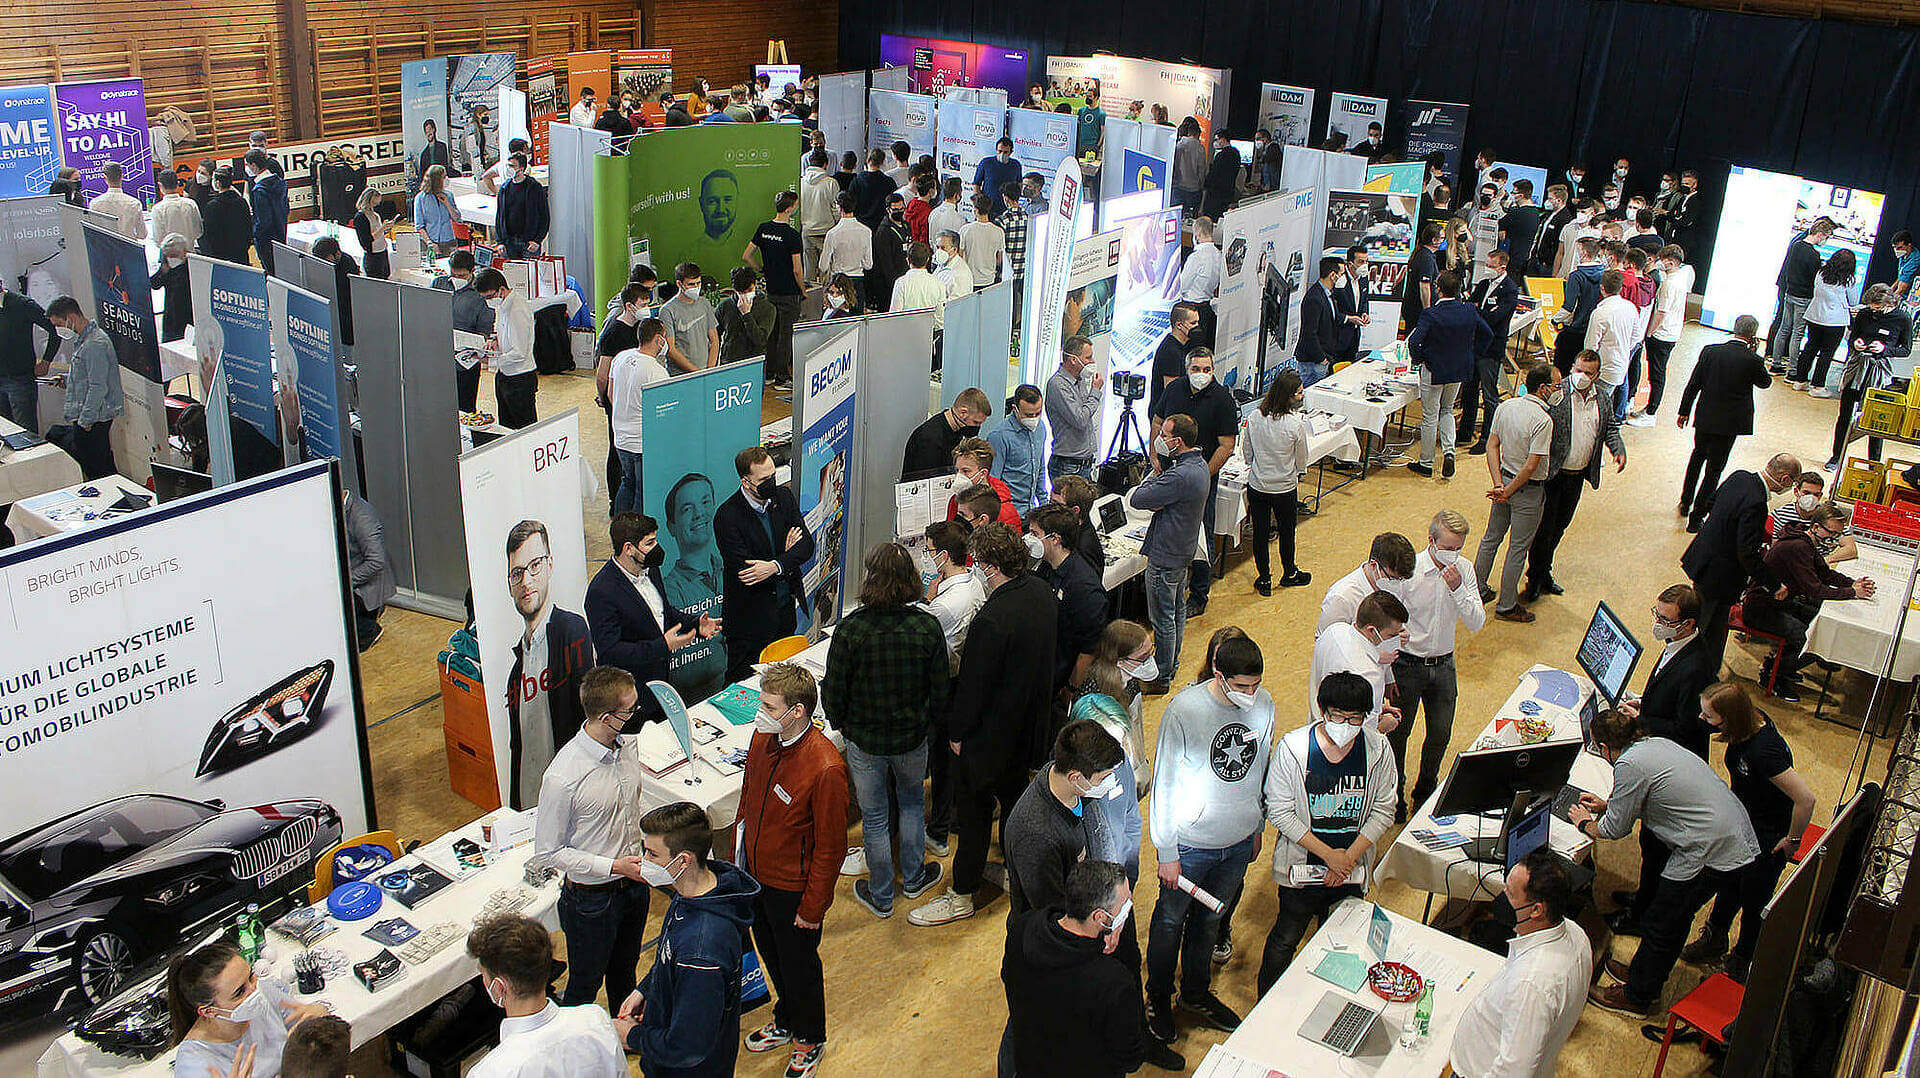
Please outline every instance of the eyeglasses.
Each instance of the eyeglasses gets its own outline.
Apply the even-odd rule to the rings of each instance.
[[[632,707],[607,711],[603,715],[603,719],[618,720],[618,729],[622,731],[641,712],[641,705],[637,702]]]
[[[1367,717],[1365,713],[1330,710],[1324,710],[1323,717],[1326,721],[1354,725],[1362,724]]]
[[[511,586],[518,586],[523,583],[528,574],[544,575],[551,568],[551,555],[544,555],[535,559],[524,568],[518,567],[510,568],[508,572],[508,581]]]
[[[1657,608],[1650,608],[1649,613],[1656,623],[1666,626],[1677,626],[1683,623],[1684,619],[1670,619],[1663,616]]]

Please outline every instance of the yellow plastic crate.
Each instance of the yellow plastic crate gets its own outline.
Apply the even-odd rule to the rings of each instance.
[[[1901,437],[1906,428],[1908,408],[1906,393],[1891,390],[1872,389],[1865,394],[1858,426],[1862,431],[1889,436]]]
[[[1887,467],[1885,463],[1856,457],[1848,459],[1834,487],[1834,497],[1840,500],[1878,503],[1881,497],[1885,486]]]
[[[1900,436],[1907,439],[1920,439],[1920,402],[1910,401],[1906,410],[1904,423]]]

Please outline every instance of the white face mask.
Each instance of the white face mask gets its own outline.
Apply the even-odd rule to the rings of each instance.
[[[1392,662],[1397,656],[1400,650],[1400,641],[1398,635],[1381,639],[1374,645],[1377,657],[1383,665]]]
[[[1796,508],[1803,518],[1809,517],[1819,505],[1821,500],[1818,494],[1802,494],[1795,501]]]
[[[644,881],[652,886],[661,887],[671,887],[681,873],[643,858],[640,864],[640,870]]]
[[[495,297],[487,299],[487,304],[489,308],[497,311],[503,308],[505,301],[505,297]]]
[[[1163,436],[1158,436],[1154,439],[1153,446],[1153,451],[1157,456],[1166,457],[1170,456],[1174,453],[1168,440]]]
[[[1025,429],[1031,431],[1036,430],[1039,423],[1039,416],[1017,416],[1018,423]]]
[[[504,1008],[505,996],[503,992],[496,991],[495,982],[483,979],[483,985],[490,1001],[494,1006]]]
[[[1571,377],[1571,383],[1574,390],[1583,392],[1591,386],[1592,380],[1589,375],[1582,371],[1575,371]]]
[[[1362,727],[1360,725],[1341,722],[1323,721],[1322,728],[1329,740],[1337,747],[1344,747],[1350,744],[1359,734]]]
[[[1656,621],[1652,627],[1651,634],[1655,640],[1665,643],[1670,642],[1679,637],[1681,627]]]
[[[1212,372],[1190,372],[1188,376],[1189,383],[1195,392],[1203,391],[1212,381]]]
[[[838,309],[846,305],[846,300],[844,296],[830,293],[826,298],[827,304],[831,307]]]
[[[1030,555],[1036,559],[1044,557],[1044,544],[1040,539],[1029,532],[1022,536],[1025,548]]]
[[[1096,801],[1113,798],[1120,793],[1120,784],[1116,773],[1109,773],[1106,778],[1080,791],[1083,800]]]
[[[64,340],[73,340],[77,338],[78,334],[70,327],[64,325],[56,326],[56,331],[59,337]]]
[[[1223,694],[1229,703],[1239,709],[1244,710],[1251,708],[1255,700],[1255,694],[1236,691],[1228,687],[1228,683],[1222,678],[1220,684]]]
[[[224,1017],[228,1021],[236,1023],[246,1023],[267,1018],[271,1012],[270,1003],[256,985],[253,991],[228,1011]]]
[[[1157,664],[1157,659],[1154,655],[1150,655],[1138,663],[1123,659],[1116,664],[1123,674],[1142,682],[1151,682],[1158,677],[1159,670]]]
[[[1457,565],[1461,557],[1460,551],[1440,548],[1436,546],[1430,546],[1430,550],[1435,563],[1444,568]]]
[[[779,735],[785,731],[782,716],[771,714],[765,711],[756,711],[754,724],[757,732]]]

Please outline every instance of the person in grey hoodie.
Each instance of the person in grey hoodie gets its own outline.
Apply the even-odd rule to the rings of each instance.
[[[1362,896],[1373,872],[1375,845],[1394,823],[1399,797],[1398,769],[1388,737],[1362,725],[1373,707],[1373,689],[1362,676],[1340,671],[1324,677],[1316,691],[1322,719],[1283,735],[1271,757],[1265,779],[1266,818],[1279,830],[1272,861],[1279,901],[1275,923],[1268,935],[1256,984],[1263,995],[1289,967],[1298,945],[1315,919],[1323,923],[1340,900]]]
[[[1148,827],[1156,852],[1160,889],[1149,929],[1146,988],[1149,1032],[1162,1043],[1173,1040],[1172,991],[1176,961],[1182,969],[1181,1003],[1215,1028],[1232,1032],[1240,1018],[1211,991],[1212,954],[1221,916],[1179,886],[1183,879],[1230,907],[1243,882],[1247,864],[1258,855],[1263,825],[1261,780],[1266,771],[1273,726],[1273,701],[1261,685],[1263,658],[1257,643],[1245,638],[1222,641],[1214,657],[1214,677],[1175,694],[1163,714],[1156,751]]]

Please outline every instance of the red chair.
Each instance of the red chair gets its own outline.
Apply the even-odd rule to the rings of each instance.
[[[1774,660],[1765,688],[1769,695],[1773,695],[1779,674],[1778,659],[1785,642],[1779,635],[1755,629],[1745,624],[1743,617],[1743,602],[1736,602],[1730,607],[1728,627],[1730,632],[1741,634],[1743,639],[1757,639],[1771,643],[1773,649],[1772,656]]]
[[[1661,1075],[1678,1025],[1683,1023],[1700,1031],[1704,1040],[1725,1046],[1724,1034],[1738,1015],[1744,994],[1744,987],[1723,973],[1716,973],[1674,1004],[1669,1012],[1666,1028],[1653,1074],[1655,1078]]]

